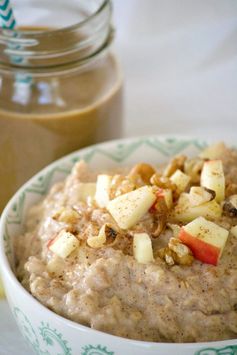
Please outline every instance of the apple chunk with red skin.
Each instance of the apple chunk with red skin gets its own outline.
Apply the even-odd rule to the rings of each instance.
[[[63,230],[59,232],[59,233],[56,237],[48,241],[47,246],[48,249],[55,254],[64,259],[70,255],[79,245],[79,242],[77,238],[71,233],[64,230]]]
[[[179,235],[179,239],[191,249],[193,254],[195,258],[203,262],[208,264],[217,265],[219,260],[221,256],[227,240],[229,233],[230,232],[214,223],[209,221],[202,217],[199,217],[194,220],[188,224],[181,228]]]
[[[172,209],[171,208],[173,204],[173,200],[172,191],[169,189],[162,189],[160,187],[156,194],[157,198],[157,200],[161,199],[165,199],[164,200],[166,203],[168,209]]]
[[[190,199],[191,195],[187,193],[182,193],[175,208],[174,208],[172,216],[176,222],[186,223],[190,222],[196,218],[200,216],[213,220],[220,218],[222,213],[222,208],[220,204],[219,204],[214,200],[207,202],[201,204],[196,206],[192,206],[190,203]]]
[[[180,193],[186,190],[186,189],[189,184],[191,179],[190,176],[189,176],[181,171],[182,170],[177,169],[174,173],[170,178],[171,181],[176,185],[178,193]]]
[[[173,204],[173,200],[172,191],[169,189],[165,189],[159,188],[156,193],[156,200],[149,210],[150,213],[155,213],[156,211],[156,204],[161,200],[163,200],[165,202],[168,209],[171,209]]]

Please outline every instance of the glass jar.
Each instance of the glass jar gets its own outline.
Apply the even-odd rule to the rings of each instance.
[[[40,169],[61,156],[79,148],[97,142],[121,136],[122,110],[122,82],[121,73],[116,58],[108,50],[113,38],[113,30],[111,26],[111,4],[109,0],[77,0],[52,2],[48,1],[19,0],[13,2],[19,29],[13,32],[1,29],[0,34],[0,211],[17,188]]]

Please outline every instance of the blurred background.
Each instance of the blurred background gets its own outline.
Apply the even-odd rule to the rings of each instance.
[[[125,79],[125,136],[148,134],[152,133],[163,134],[169,133],[194,134],[201,137],[210,137],[214,139],[223,139],[236,140],[237,118],[237,0],[114,0],[114,20],[117,31],[116,40],[116,49],[122,63]]]

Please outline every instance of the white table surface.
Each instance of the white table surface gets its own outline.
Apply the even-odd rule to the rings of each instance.
[[[114,0],[114,16],[117,29],[116,50],[121,60],[125,76],[125,127],[124,136],[130,136],[154,133],[160,134],[171,133],[191,134],[202,137],[222,138],[233,141],[237,139],[237,9],[237,0]],[[8,307],[6,301],[0,301],[0,355],[32,355],[17,329]]]

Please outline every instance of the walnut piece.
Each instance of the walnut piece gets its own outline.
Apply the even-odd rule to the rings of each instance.
[[[98,235],[88,237],[87,242],[88,245],[93,248],[100,248],[106,245],[110,245],[110,246],[114,243],[117,236],[117,231],[116,231],[107,223],[105,223],[100,229]]]
[[[200,182],[200,177],[202,169],[204,162],[204,160],[200,158],[190,158],[192,159],[187,159],[184,163],[184,173],[190,176],[191,180],[192,183],[196,184]]]
[[[224,203],[223,208],[223,209],[226,213],[228,215],[231,217],[236,217],[237,215],[237,194],[236,194],[227,198]]]
[[[110,195],[110,199],[114,199],[114,198],[124,194],[132,191],[136,189],[136,185],[134,183],[129,177],[117,174],[118,175],[114,175],[111,182]]]
[[[63,222],[69,224],[73,224],[77,223],[80,216],[79,216],[78,212],[73,209],[74,208],[68,207],[61,207],[52,217],[52,218],[59,222]]]
[[[174,191],[178,188],[176,186],[173,182],[172,183],[168,177],[161,176],[159,173],[155,173],[151,178],[150,180],[151,184],[163,189],[172,189],[170,190]]]
[[[168,177],[170,177],[176,170],[180,169],[182,171],[184,168],[184,164],[187,158],[185,155],[179,155],[181,156],[174,157],[169,164],[168,164],[163,173],[163,176]]]
[[[128,176],[133,179],[135,178],[136,181],[137,177],[138,176],[139,176],[147,186],[148,184],[149,186],[151,177],[155,174],[155,170],[150,164],[144,163],[139,163],[133,167]]]
[[[155,219],[157,225],[154,232],[152,234],[153,237],[158,237],[162,232],[165,229],[167,220],[168,218],[168,208],[166,203],[164,199],[158,199],[154,207],[154,211]]]
[[[187,246],[182,243],[176,238],[171,238],[168,243],[168,247],[163,248],[158,251],[158,256],[165,260],[168,265],[171,266],[175,264],[180,265],[189,266],[192,264],[194,259],[191,251]]]

